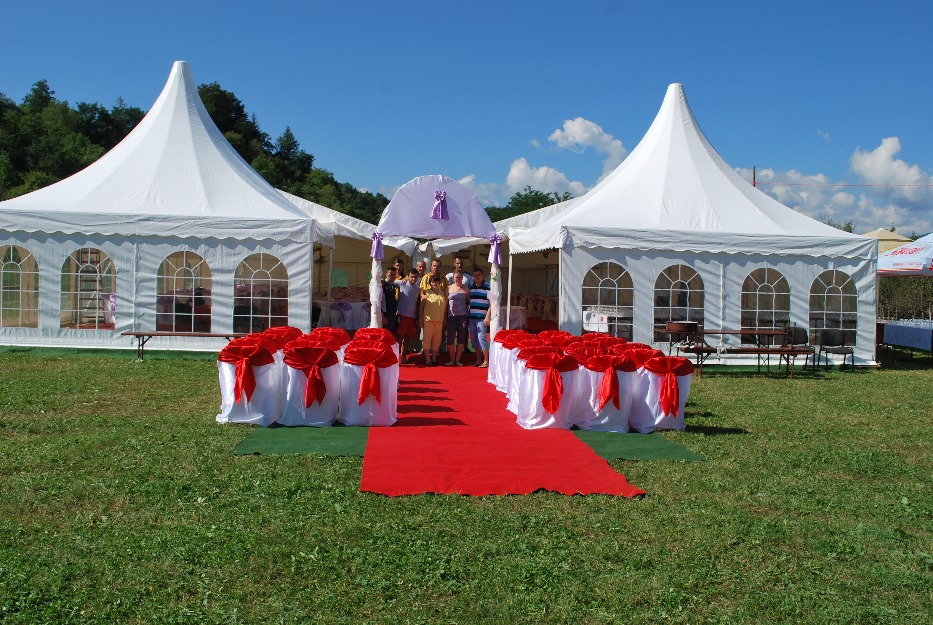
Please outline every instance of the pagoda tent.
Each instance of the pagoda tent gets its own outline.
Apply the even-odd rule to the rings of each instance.
[[[188,63],[175,62],[166,85],[147,115],[124,140],[86,169],[48,187],[0,203],[0,252],[4,259],[4,294],[0,341],[6,344],[129,347],[133,340],[120,332],[163,330],[193,334],[244,332],[287,324],[310,330],[313,265],[312,247],[316,242],[333,247],[334,225],[320,223],[290,203],[243,160],[213,123],[198,95]],[[152,344],[164,347],[215,349],[225,344],[220,338],[185,336],[154,339]]]
[[[881,228],[868,232],[861,235],[863,236],[878,239],[879,243],[879,255],[911,241],[911,239],[907,237],[887,229]],[[879,260],[880,263],[880,255]]]
[[[699,129],[680,84],[672,84],[652,125],[640,143],[616,169],[569,208],[540,223],[507,229],[512,256],[555,249],[559,252],[560,282],[559,327],[572,332],[609,328],[636,341],[664,346],[670,338],[663,330],[668,321],[694,321],[707,330],[795,326],[807,328],[812,342],[822,327],[841,327],[862,364],[874,359],[877,241],[835,229],[794,211],[747,183],[722,159]],[[732,335],[710,337],[724,347],[736,347],[744,338]]]

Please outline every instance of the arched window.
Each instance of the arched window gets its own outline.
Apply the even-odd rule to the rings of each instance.
[[[702,279],[696,271],[687,265],[672,265],[661,272],[656,280],[654,294],[654,321],[655,327],[654,342],[667,342],[670,336],[663,330],[668,321],[696,321],[702,329],[704,318],[704,287]]]
[[[209,266],[198,254],[188,251],[178,251],[172,253],[163,260],[157,273],[157,313],[156,330],[161,331],[186,332],[211,332],[211,290],[212,274]]]
[[[584,277],[582,289],[583,329],[587,331],[597,331],[632,340],[633,310],[633,282],[629,273],[619,264],[606,261],[593,266]]]
[[[823,328],[835,328],[842,329],[846,344],[855,345],[856,335],[858,294],[854,283],[849,275],[843,272],[835,270],[829,270],[820,274],[811,285],[810,296],[810,328],[811,334]]]
[[[233,319],[234,332],[254,332],[261,331],[270,327],[288,325],[288,277],[286,267],[275,257],[265,253],[258,253],[250,256],[240,263],[235,273],[235,285]]]
[[[790,321],[790,291],[788,282],[779,271],[769,268],[760,268],[751,272],[744,281],[741,294],[741,329],[778,329],[782,330],[788,326]],[[755,336],[742,336],[742,343],[756,343]]]
[[[0,327],[21,327],[38,328],[38,288],[39,278],[37,262],[29,251],[19,246],[7,245],[0,248],[0,299]]]
[[[87,247],[75,251],[67,258],[62,267],[61,282],[61,303],[60,324],[62,328],[109,330],[114,329],[117,306],[116,293],[116,269],[110,258],[99,249]]]

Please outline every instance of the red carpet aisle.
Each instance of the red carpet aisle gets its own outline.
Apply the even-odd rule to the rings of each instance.
[[[513,415],[507,411],[505,397],[486,381],[486,370],[473,367],[401,367],[398,422],[390,428],[371,427],[363,463],[361,490],[393,496],[429,493],[477,495],[527,494],[540,489],[568,494],[609,494],[630,497],[645,493],[630,484],[605,461],[569,431],[552,429],[526,431],[518,426]]]

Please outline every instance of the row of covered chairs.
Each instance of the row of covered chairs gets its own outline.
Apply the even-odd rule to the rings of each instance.
[[[528,429],[577,427],[581,429],[621,432],[635,431],[647,433],[662,429],[684,430],[684,412],[693,374],[693,364],[686,358],[665,356],[661,351],[644,344],[627,342],[623,339],[598,333],[575,336],[559,330],[547,331],[534,335],[522,330],[500,330],[491,345],[488,381],[507,396],[509,410],[515,414],[519,425]]]
[[[398,346],[390,332],[381,328],[361,328],[352,338],[341,328],[320,327],[307,334],[296,328],[283,325],[231,341],[217,356],[221,394],[221,412],[217,416],[218,423],[239,422],[268,426],[274,424],[289,426],[330,426],[337,420],[346,425],[389,426],[396,422],[399,367]]]

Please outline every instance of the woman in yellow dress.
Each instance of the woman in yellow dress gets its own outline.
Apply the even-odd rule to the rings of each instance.
[[[427,366],[437,366],[437,354],[441,344],[443,327],[447,308],[446,295],[441,289],[441,281],[440,276],[432,275],[429,281],[429,288],[422,293],[419,312],[419,324],[424,331],[423,348]]]

